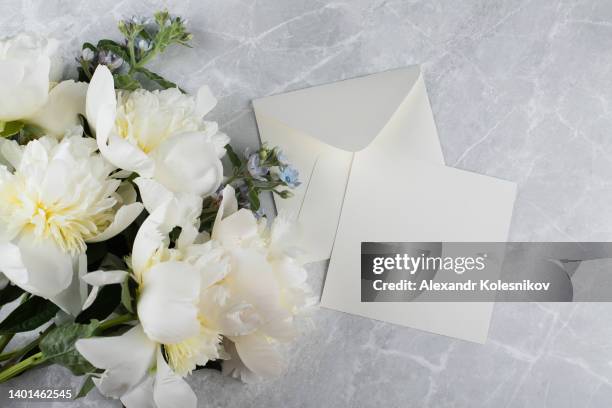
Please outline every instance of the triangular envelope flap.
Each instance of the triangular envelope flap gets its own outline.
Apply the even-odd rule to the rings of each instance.
[[[263,98],[253,101],[254,107],[257,112],[274,118],[288,126],[295,128],[327,144],[349,151],[358,151],[366,147],[379,133],[396,111],[401,103],[405,99],[420,76],[420,66],[413,66],[309,88]]]

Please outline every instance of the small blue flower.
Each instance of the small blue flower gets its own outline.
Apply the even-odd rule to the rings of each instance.
[[[277,149],[276,152],[276,157],[278,161],[281,165],[286,166],[290,163],[289,162],[283,151],[279,149]]]
[[[283,166],[279,175],[281,181],[282,181],[288,186],[292,188],[298,187],[301,183],[299,181],[299,174],[298,170],[291,166]]]
[[[269,168],[261,166],[261,161],[260,157],[258,153],[254,153],[248,156],[247,166],[248,170],[252,177],[258,180],[265,180],[264,176],[269,173]]]
[[[115,70],[121,66],[124,62],[122,58],[118,56],[111,52],[105,50],[99,51],[98,60],[99,64],[106,65],[111,71]]]
[[[142,16],[133,15],[129,20],[129,22],[135,25],[143,25],[147,24],[150,20]]]
[[[240,181],[236,187],[237,193],[236,195],[239,209],[240,208],[250,208],[250,203],[248,199],[248,195],[249,189],[247,185],[242,181]]]
[[[142,38],[141,38],[137,41],[136,45],[139,50],[143,52],[146,52],[152,49],[152,42],[146,39]]]

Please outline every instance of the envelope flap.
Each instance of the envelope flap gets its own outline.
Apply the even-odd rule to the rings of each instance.
[[[401,103],[405,99],[420,76],[420,66],[408,67],[295,91],[254,100],[253,104],[257,113],[270,116],[288,126],[296,128],[325,143],[349,151],[357,151],[366,147],[378,134],[396,111]]]

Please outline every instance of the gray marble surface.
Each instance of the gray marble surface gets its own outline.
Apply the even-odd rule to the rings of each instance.
[[[3,0],[0,4],[0,25],[3,35],[24,29],[52,35],[63,41],[62,50],[69,65],[82,42],[117,36],[115,20],[165,7],[189,18],[194,37],[194,49],[174,48],[154,67],[190,91],[207,82],[221,101],[213,114],[239,147],[255,146],[258,139],[250,100],[257,97],[422,62],[447,165],[518,182],[519,187],[510,240],[608,241],[612,235],[612,2],[604,0],[537,0],[311,1],[305,0],[117,1]],[[497,304],[487,344],[477,345],[322,309],[313,318],[314,328],[295,345],[290,367],[281,379],[247,386],[212,372],[198,372],[189,379],[203,407],[608,407],[612,405],[612,304]],[[24,388],[80,384],[62,368],[54,367],[30,372],[5,386]],[[94,407],[119,406],[94,392],[81,401],[48,404],[53,407]],[[320,287],[325,264],[311,267],[313,282]]]

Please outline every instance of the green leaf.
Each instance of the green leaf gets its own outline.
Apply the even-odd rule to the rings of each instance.
[[[88,308],[84,310],[76,317],[75,322],[80,323],[87,323],[94,319],[103,320],[107,318],[117,307],[121,302],[121,294],[122,290],[120,284],[112,284],[104,286],[100,289],[96,298],[92,304]]]
[[[1,122],[0,126],[3,130],[0,130],[0,136],[4,137],[8,137],[13,136],[17,134],[23,129],[25,125],[23,122],[19,121],[13,121],[9,122]]]
[[[125,281],[121,283],[121,303],[126,309],[129,313],[134,313],[133,302],[135,298],[135,286],[131,283],[133,282],[128,275]]]
[[[131,76],[126,74],[115,74],[114,77],[115,89],[121,89],[133,91],[141,87],[139,82]]]
[[[112,253],[107,253],[100,264],[99,269],[107,271],[112,270],[127,270],[127,266],[123,260],[117,256]]]
[[[81,114],[78,114],[78,118],[80,123],[83,128],[83,132],[84,136],[94,138],[93,133],[85,116]]]
[[[142,73],[146,77],[150,80],[156,83],[164,89],[175,88],[179,88],[184,94],[184,91],[177,86],[178,85],[149,70],[141,67],[142,68],[138,68],[138,72]]]
[[[33,330],[52,319],[59,309],[56,305],[49,301],[40,297],[33,296],[19,306],[0,323],[0,334],[8,334],[24,332]]]
[[[46,360],[63,366],[71,370],[74,375],[81,375],[92,372],[96,369],[75,349],[75,342],[79,339],[92,337],[101,322],[95,320],[88,324],[70,323],[57,327],[42,339],[39,346]]]
[[[0,306],[2,306],[13,301],[14,300],[24,293],[23,289],[15,285],[8,284],[4,289],[0,290]]]
[[[87,377],[83,383],[80,390],[74,399],[78,399],[86,396],[93,388],[94,387],[93,376],[87,376]]]
[[[92,44],[88,42],[84,42],[82,46],[83,51],[85,49],[89,49],[95,53],[96,51],[97,53],[97,47]]]
[[[242,162],[238,155],[235,152],[230,144],[227,144],[225,147],[228,157],[230,161],[234,167],[240,167],[242,164]]]
[[[129,61],[129,57],[128,52],[125,47],[112,40],[106,39],[101,39],[97,44],[97,49],[102,50],[109,51],[120,57],[125,61]]]
[[[257,211],[260,207],[260,203],[259,196],[257,190],[253,189],[254,190],[249,190],[248,195],[248,197],[252,212],[253,211]]]

